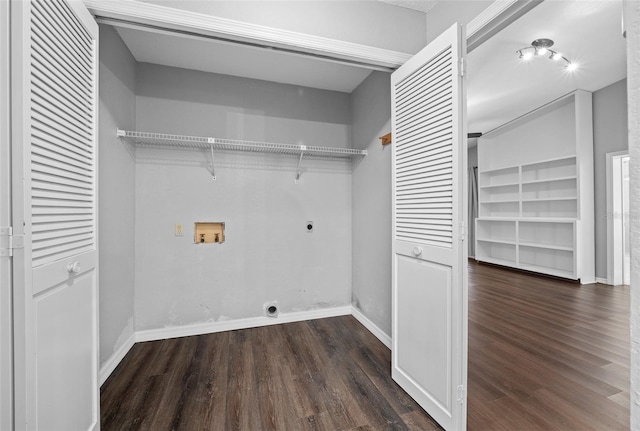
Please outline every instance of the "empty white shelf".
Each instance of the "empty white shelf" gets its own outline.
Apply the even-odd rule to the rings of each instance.
[[[553,178],[549,178],[533,180],[526,180],[522,181],[522,184],[529,184],[544,183],[548,183],[561,181],[570,180],[576,180],[578,176],[574,175],[569,176],[559,177]]]
[[[545,249],[554,250],[568,251],[573,252],[575,247],[571,246],[567,246],[555,244],[536,242],[528,242],[520,240],[518,245],[522,246]]]
[[[222,138],[191,136],[125,130],[117,129],[117,136],[137,147],[141,147],[179,150],[184,149],[203,149],[211,151],[212,163],[212,175],[215,180],[215,173],[213,167],[214,151],[231,151],[252,152],[286,154],[299,156],[296,180],[300,177],[300,165],[304,156],[338,159],[350,159],[367,156],[367,150],[362,150],[345,148],[312,146],[289,144],[226,139]]]
[[[501,244],[510,244],[514,245],[516,244],[515,240],[504,239],[498,238],[490,238],[492,239],[484,238],[478,238],[477,241]]]

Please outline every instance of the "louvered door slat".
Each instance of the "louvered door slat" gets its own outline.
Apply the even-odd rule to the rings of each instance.
[[[415,89],[415,85],[423,82],[435,73],[442,67],[448,65],[450,52],[451,51],[445,50],[430,62],[430,68],[423,68],[412,76],[412,80],[404,80],[396,85],[396,97],[405,97],[408,92],[413,92]]]
[[[427,148],[421,148],[419,147],[412,151],[397,157],[402,159],[402,163],[408,163],[426,157],[431,157],[446,153],[451,150],[447,144],[441,145],[436,144]]]
[[[78,221],[42,222],[35,225],[32,230],[41,233],[43,238],[51,231],[56,231],[76,229],[85,229],[88,231],[92,228],[92,224],[90,220],[84,222]]]
[[[32,136],[37,139],[53,144],[66,150],[74,153],[89,161],[93,159],[93,149],[82,142],[78,142],[69,135],[66,134],[65,131],[58,130],[46,124],[39,123],[32,128]]]
[[[66,3],[56,0],[33,0],[32,5],[31,72],[31,204],[33,268],[95,249],[95,120],[92,108],[95,104],[94,60],[95,52],[94,42]]]
[[[403,134],[397,134],[396,137],[402,139],[407,142],[413,142],[417,139],[423,140],[423,138],[427,137],[444,136],[450,133],[451,115],[447,114],[440,118],[430,118],[423,116],[419,117],[424,124],[429,124],[429,126],[422,125],[409,133]]]
[[[420,187],[425,183],[425,179],[420,178],[412,181],[398,182],[398,190],[406,190],[418,187]],[[444,174],[436,176],[429,177],[429,181],[439,182],[442,181],[450,181],[453,176]]]
[[[77,95],[77,89],[73,88],[68,82],[55,75],[55,73],[47,69],[45,63],[40,62],[32,66],[32,76],[37,79],[32,84],[37,87],[44,88],[48,91],[56,94],[60,98],[66,101],[60,103],[66,107],[73,106],[73,110],[86,120],[91,118],[87,113],[90,107],[86,105],[87,101]]]
[[[46,124],[58,130],[64,131],[70,138],[72,138],[79,143],[87,141],[91,135],[86,132],[88,131],[83,130],[78,126],[74,124],[75,119],[68,120],[62,112],[60,112],[58,107],[44,100],[35,93],[32,96],[32,118],[35,124]]]
[[[447,191],[450,187],[451,181],[449,178],[444,180],[436,181],[431,181],[427,183],[413,185],[410,187],[398,187],[398,195],[401,196],[414,195],[419,192],[424,193],[431,193],[437,190]]]
[[[451,103],[440,102],[429,107],[418,111],[420,114],[425,113],[430,115],[435,118],[442,118],[447,115],[451,115]],[[409,122],[410,123],[405,123],[402,127],[398,126],[396,130],[398,134],[402,134],[409,133],[416,128],[417,125]]]
[[[440,215],[445,218],[451,217],[451,208],[446,206],[446,204],[432,204],[425,207],[432,209],[428,212],[431,214]],[[407,210],[398,209],[397,216],[405,216],[409,217],[414,216],[421,215],[424,213],[424,209],[419,209],[411,208],[413,209]]]
[[[445,122],[450,122],[450,118],[452,117],[450,106],[442,105],[429,112],[421,113],[420,114],[424,121],[428,121],[432,123],[432,127],[435,127],[437,124]],[[398,130],[396,136],[400,136],[407,137],[415,135],[417,131],[421,130],[420,125],[416,124],[412,124],[412,125],[401,130]]]
[[[444,146],[451,145],[449,140],[446,135],[442,136],[434,136],[418,137],[422,140],[422,144],[429,145],[429,148],[436,148],[436,146]],[[398,151],[407,151],[405,152],[414,151],[422,151],[423,149],[419,146],[414,145],[410,145],[411,142],[415,142],[417,140],[413,139],[411,140],[403,141],[403,148],[398,148]]]
[[[451,89],[449,85],[447,85],[448,80],[447,77],[451,72],[451,68],[449,66],[438,71],[431,81],[422,84],[413,89],[413,92],[406,94],[406,98],[399,103],[396,112],[402,114],[407,114],[416,109],[421,108],[417,104],[427,105],[428,100],[439,99]],[[407,119],[401,119],[399,125]]]
[[[39,111],[41,107],[35,106],[32,110],[32,121],[33,125],[32,134],[32,141],[41,137],[50,142],[56,142],[62,145],[66,149],[70,151],[74,151],[80,154],[85,154],[93,159],[93,149],[86,144],[87,138],[83,139],[76,134],[71,130],[65,129],[63,124],[58,124],[53,121],[48,120],[46,116],[41,115]]]
[[[80,196],[88,199],[92,199],[93,194],[91,190],[83,189],[76,187],[70,187],[65,185],[55,184],[48,183],[46,187],[40,188],[38,183],[36,183],[31,186],[34,194],[45,196],[48,194],[55,196],[63,196],[67,195]]]
[[[422,172],[426,173],[434,169],[440,169],[448,164],[450,159],[449,156],[445,156],[427,160],[421,162],[409,163],[404,166],[397,168],[397,172],[401,173],[410,172]]]
[[[60,154],[83,163],[89,163],[92,159],[92,151],[85,146],[80,146],[70,145],[65,139],[66,137],[61,133],[56,134],[56,130],[49,128],[48,130],[36,128],[32,128],[32,134],[34,145]]]
[[[451,216],[451,208],[453,196],[453,179],[451,173],[453,158],[452,140],[453,136],[451,93],[453,82],[453,70],[450,59],[451,53],[446,50],[422,66],[421,70],[409,76],[402,82],[396,85],[395,123],[396,152],[395,159],[396,234],[398,238],[451,248],[453,226]]]
[[[78,116],[66,110],[62,104],[56,103],[56,100],[36,87],[33,92],[33,102],[51,115],[53,115],[52,120],[59,124],[63,124],[71,130],[85,139],[91,136],[92,129],[86,124],[78,123]]]
[[[416,153],[426,151],[422,148],[417,146],[409,146],[405,145],[402,149],[397,149],[396,154],[399,156],[410,156]],[[430,146],[429,151],[434,151],[441,148],[448,148],[448,143],[447,139],[441,139],[439,140],[432,140]]]
[[[70,59],[66,58],[62,59],[52,54],[58,47],[54,44],[45,42],[44,37],[50,36],[44,32],[34,32],[33,39],[33,55],[37,55],[41,62],[46,64],[50,69],[54,69],[69,82],[79,91],[90,91],[85,82],[86,77],[91,75],[83,70],[85,63],[79,59]]]
[[[37,87],[40,95],[53,103],[63,109],[71,115],[75,117],[81,117],[85,120],[90,120],[91,117],[84,112],[76,105],[74,101],[69,98],[66,94],[61,94],[55,89],[50,86],[45,88],[41,87]]]
[[[94,39],[86,28],[81,25],[68,26],[67,30],[75,34],[77,41],[75,48],[79,50],[87,52],[89,57],[94,61],[95,59],[95,50],[91,50],[92,44]],[[59,16],[65,21],[74,22],[76,21],[76,17],[66,0],[51,0],[47,7],[55,9],[52,11]],[[58,7],[54,8],[52,7],[56,4]]]
[[[408,145],[423,144],[427,144],[428,141],[436,141],[441,142],[443,141],[450,142],[450,131],[445,129],[438,132],[433,132],[425,131],[409,138],[405,138],[403,142],[403,146]]]
[[[450,174],[446,168],[435,169],[428,171],[430,172],[407,173],[397,176],[397,183],[402,184],[405,182],[411,181],[426,180],[433,177],[437,177],[437,176]]]
[[[75,190],[71,193],[66,193],[60,190],[53,191],[50,189],[39,189],[35,187],[31,190],[33,190],[33,196],[36,197],[46,199],[56,199],[74,201],[83,201],[92,202],[92,195],[89,193],[80,194]]]
[[[89,235],[92,233],[92,228],[89,224],[88,226],[80,227],[75,226],[70,228],[55,229],[51,229],[42,232],[40,236],[40,240],[44,242],[46,240],[56,240],[56,239],[74,236]]]
[[[61,197],[51,198],[38,196],[34,193],[33,208],[41,208],[45,211],[53,207],[60,209],[73,209],[79,211],[79,209],[89,209],[89,211],[82,211],[85,212],[90,213],[93,207],[92,200],[82,199],[65,199]]]
[[[405,101],[405,104],[402,110],[398,110],[397,113],[403,115],[405,118],[400,119],[396,127],[404,126],[410,120],[407,116],[430,108],[449,99],[451,94],[451,88],[447,85],[446,78],[446,74],[450,73],[450,70],[445,70],[442,79],[437,85],[419,90],[422,92],[417,95],[412,96]],[[428,94],[424,94],[424,91],[428,91]]]
[[[33,145],[32,149],[34,154],[37,154],[43,157],[60,159],[66,164],[82,170],[87,170],[86,162],[86,158],[81,158],[72,152],[68,151],[64,148],[41,141],[37,136],[33,135]]]
[[[49,163],[40,163],[38,157],[34,155],[34,159],[32,162],[32,171],[47,175],[57,178],[52,178],[52,182],[59,178],[71,179],[79,183],[84,183],[88,186],[92,186],[92,175],[88,175],[80,173],[73,172],[65,169],[61,169],[54,166],[56,162],[52,161]],[[46,184],[46,177],[44,181]]]
[[[93,195],[93,185],[86,182],[80,181],[75,181],[69,178],[52,176],[42,173],[36,171],[32,171],[32,189],[53,190],[57,190],[58,187],[66,187],[67,189],[78,190],[78,194],[82,191],[88,192]]]
[[[46,151],[38,147],[34,147],[33,156],[33,160],[37,165],[38,163],[59,169],[86,176],[93,177],[93,169],[89,166],[83,166],[75,160],[67,157],[56,152]]]
[[[93,249],[93,238],[76,240],[72,237],[68,238],[57,240],[57,245],[53,246],[44,246],[38,241],[33,241],[34,246],[33,253],[33,260],[41,262],[45,261],[45,262],[63,259],[85,252],[89,251]]]
[[[80,26],[75,25],[75,18],[65,2],[55,0],[43,1],[33,7],[34,14],[40,13],[46,17],[43,21],[46,27],[51,28],[57,28],[64,36],[62,42],[65,48],[64,55],[84,57],[89,65],[88,70],[92,69],[92,63],[93,53],[91,36],[87,34],[85,29]],[[73,25],[67,25],[55,26],[56,22]],[[41,26],[36,29],[41,29]]]

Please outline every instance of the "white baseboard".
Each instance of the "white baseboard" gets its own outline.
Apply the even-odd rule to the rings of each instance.
[[[142,342],[228,331],[309,320],[347,315],[352,315],[388,347],[392,346],[390,337],[381,330],[359,311],[349,305],[347,306],[279,314],[276,318],[264,317],[259,317],[225,321],[200,323],[182,326],[138,331],[134,332],[127,340],[105,363],[101,368],[99,374],[99,382],[100,386],[104,383],[136,342]]]
[[[331,308],[288,313],[280,313],[276,318],[266,317],[258,317],[225,321],[201,323],[182,326],[139,331],[135,333],[135,342],[150,341],[189,336],[243,329],[286,323],[331,317],[346,315],[351,314],[352,306],[343,306]]]
[[[608,282],[606,278],[604,278],[596,277],[595,279],[596,283],[607,284],[608,284]]]
[[[351,307],[351,314],[367,329],[375,336],[386,346],[391,350],[392,341],[391,337],[382,330],[363,314],[361,311],[354,307]]]
[[[119,349],[112,354],[109,358],[101,367],[99,371],[99,387],[103,384],[123,359],[136,342],[136,335],[134,332],[120,347]]]

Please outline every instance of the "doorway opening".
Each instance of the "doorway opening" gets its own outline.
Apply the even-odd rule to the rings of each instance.
[[[629,155],[627,150],[622,152],[608,153],[606,157],[607,217],[607,284],[613,285],[630,284],[630,259],[629,236]]]

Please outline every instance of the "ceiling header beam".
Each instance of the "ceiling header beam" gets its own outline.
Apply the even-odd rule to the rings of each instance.
[[[259,25],[131,0],[84,0],[85,5],[98,21],[112,25],[139,28],[150,31],[178,33],[190,37],[201,37],[229,43],[238,43],[256,47],[276,50],[295,55],[311,56],[322,60],[336,62],[374,70],[394,71],[413,55],[395,51],[286,30]]]

